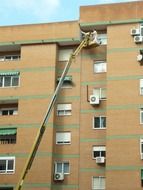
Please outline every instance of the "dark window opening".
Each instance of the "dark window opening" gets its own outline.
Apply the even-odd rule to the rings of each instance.
[[[7,100],[5,101],[1,101],[0,104],[0,116],[3,116],[16,115],[18,114],[18,101],[16,100]]]

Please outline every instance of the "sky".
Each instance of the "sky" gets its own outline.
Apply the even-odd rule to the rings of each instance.
[[[92,5],[110,3],[115,3],[122,2],[137,1],[135,0],[1,0],[0,7],[0,26],[13,25],[30,24],[45,23],[58,22],[67,21],[78,20],[79,18],[79,7],[81,6],[88,5]]]

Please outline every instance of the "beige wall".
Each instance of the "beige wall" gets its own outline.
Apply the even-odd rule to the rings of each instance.
[[[140,137],[142,134],[142,129],[140,123],[140,117],[139,108],[142,103],[142,98],[139,91],[139,80],[142,74],[142,68],[140,64],[135,60],[139,52],[140,44],[136,44],[133,42],[133,38],[130,34],[130,30],[135,27],[139,27],[139,24],[128,24],[126,25],[120,25],[112,26],[108,27],[108,45],[107,52],[108,50],[107,60],[108,64],[107,81],[107,97],[108,95],[107,104],[107,140],[106,144],[107,148],[107,164],[106,162],[107,171],[106,175],[107,189],[113,190],[116,188],[118,190],[126,188],[131,190],[136,189],[142,189],[141,185],[140,174],[140,169],[142,165],[142,162],[140,158]],[[126,181],[130,181],[129,183]]]
[[[70,188],[74,189],[71,185],[76,185],[75,189],[84,190],[92,189],[92,176],[106,176],[106,190],[128,190],[141,189],[140,180],[140,169],[142,166],[142,161],[140,160],[139,139],[142,134],[142,129],[139,122],[139,109],[138,105],[142,105],[142,98],[139,93],[139,79],[142,75],[142,68],[136,60],[139,48],[143,45],[137,45],[133,42],[133,38],[130,34],[130,29],[139,25],[138,24],[127,24],[111,25],[107,27],[108,42],[107,46],[103,45],[96,48],[87,48],[83,49],[73,62],[67,75],[72,75],[73,83],[71,88],[61,89],[56,105],[59,103],[72,103],[72,115],[68,116],[58,117],[56,113],[56,106],[50,118],[46,131],[39,148],[37,156],[27,177],[25,183],[30,184],[42,184],[41,187],[36,186],[36,189],[42,190],[44,184],[54,185],[51,187],[46,187],[46,189],[55,189],[59,188],[65,190]],[[56,79],[60,72],[64,68],[65,63],[58,62],[58,55],[60,48],[65,48],[53,43],[49,44],[21,45],[21,57],[20,61],[8,62],[4,64],[0,64],[0,71],[6,71],[13,70],[20,71],[20,87],[0,89],[0,99],[8,99],[17,98],[19,104],[18,111],[18,115],[7,117],[6,116],[0,117],[0,127],[12,125],[18,126],[17,135],[17,143],[14,145],[0,145],[0,151],[1,155],[16,154],[16,171],[14,175],[0,175],[0,184],[15,184],[17,183],[28,154],[34,141],[38,128],[43,118],[52,94],[56,85]],[[78,22],[70,22],[30,25],[0,27],[0,42],[8,42],[22,40],[56,39],[73,38],[79,37],[79,29]],[[80,23],[102,22],[106,21],[119,20],[123,21],[138,18],[142,18],[141,2],[128,3],[80,7]],[[70,174],[65,176],[64,182],[55,182],[53,179],[55,161],[69,161],[70,165]],[[92,147],[95,145],[106,145],[107,151],[106,164],[101,165],[96,163],[92,156]],[[107,88],[107,100],[102,100],[98,106],[92,106],[89,102],[89,97],[95,87],[102,88]],[[57,131],[71,131],[72,140],[70,145],[56,145],[55,140],[55,135]],[[107,116],[107,129],[99,130],[93,129],[92,122],[93,116]],[[93,73],[93,63],[97,60],[106,60],[107,64],[108,72],[97,74]],[[32,185],[29,190],[34,189]],[[119,11],[124,14],[118,14]],[[69,48],[77,48],[74,46]]]
[[[93,22],[94,23],[98,22],[111,21],[117,21],[134,19],[138,19],[142,18],[142,14],[143,12],[141,8],[143,6],[143,2],[142,1],[138,1],[136,2],[129,2],[125,3],[109,4],[100,5],[82,6],[80,8],[80,22],[83,23]]]
[[[38,128],[31,127],[34,125],[40,126],[40,122],[41,123],[46,112],[47,106],[55,87],[55,71],[57,50],[57,46],[55,44],[51,45],[44,45],[26,46],[22,46],[21,51],[21,60],[10,63],[8,62],[1,65],[1,70],[7,71],[15,69],[20,72],[20,86],[15,88],[0,89],[1,98],[3,99],[6,95],[6,99],[10,99],[18,96],[18,115],[12,116],[6,116],[0,117],[1,126],[12,125],[16,127],[20,126],[17,131],[17,143],[14,145],[0,145],[1,153],[9,156],[9,154],[18,155],[20,156],[16,156],[16,170],[15,175],[1,175],[1,183],[16,184],[18,181],[23,168],[26,161],[26,159],[34,141],[37,133],[38,132]],[[36,157],[29,174],[25,182],[39,182],[43,183],[51,180],[52,172],[52,156],[45,157],[39,156],[41,157]],[[53,141],[53,127],[47,128],[45,136],[48,134],[48,139],[44,137],[38,150],[40,152],[52,153]],[[53,123],[53,117],[51,114],[50,122]],[[29,127],[25,126],[29,125]],[[42,173],[42,175],[38,174]]]
[[[62,22],[56,23],[42,24],[24,25],[12,26],[8,26],[0,27],[0,42],[6,42],[17,41],[21,40],[22,41],[27,40],[31,40],[54,39],[70,38],[74,38],[79,37],[79,31],[78,22],[74,21],[70,21],[72,22]]]

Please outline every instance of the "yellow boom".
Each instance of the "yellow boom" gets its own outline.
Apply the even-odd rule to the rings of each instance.
[[[44,118],[40,126],[35,139],[28,157],[24,167],[18,183],[17,184],[15,188],[15,190],[21,190],[22,186],[23,186],[24,180],[27,174],[30,169],[36,154],[38,148],[44,133],[46,127],[45,127],[47,123],[50,116],[50,114],[53,108],[58,95],[61,87],[63,83],[65,77],[74,58],[78,55],[82,48],[85,47],[93,45],[98,46],[99,44],[100,43],[96,42],[93,41],[92,32],[87,32],[89,33],[85,33],[83,40],[81,42],[74,52],[71,55],[68,61],[60,78],[60,80],[57,86],[50,102],[46,113]]]

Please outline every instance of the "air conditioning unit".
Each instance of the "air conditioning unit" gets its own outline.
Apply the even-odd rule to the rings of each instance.
[[[139,29],[134,28],[133,29],[132,28],[130,32],[132,36],[139,35],[140,35],[140,29],[138,28]]]
[[[138,54],[140,55],[137,55],[137,61],[141,62],[142,60],[143,62],[143,55],[142,54]]]
[[[134,40],[135,43],[139,43],[143,42],[143,36],[136,36],[135,35]]]
[[[99,97],[98,97],[94,95],[90,95],[90,104],[92,105],[99,104]]]
[[[105,157],[96,157],[96,163],[100,164],[101,163],[105,163]]]
[[[65,180],[64,179],[64,173],[55,173],[54,176],[54,180],[59,181]]]

